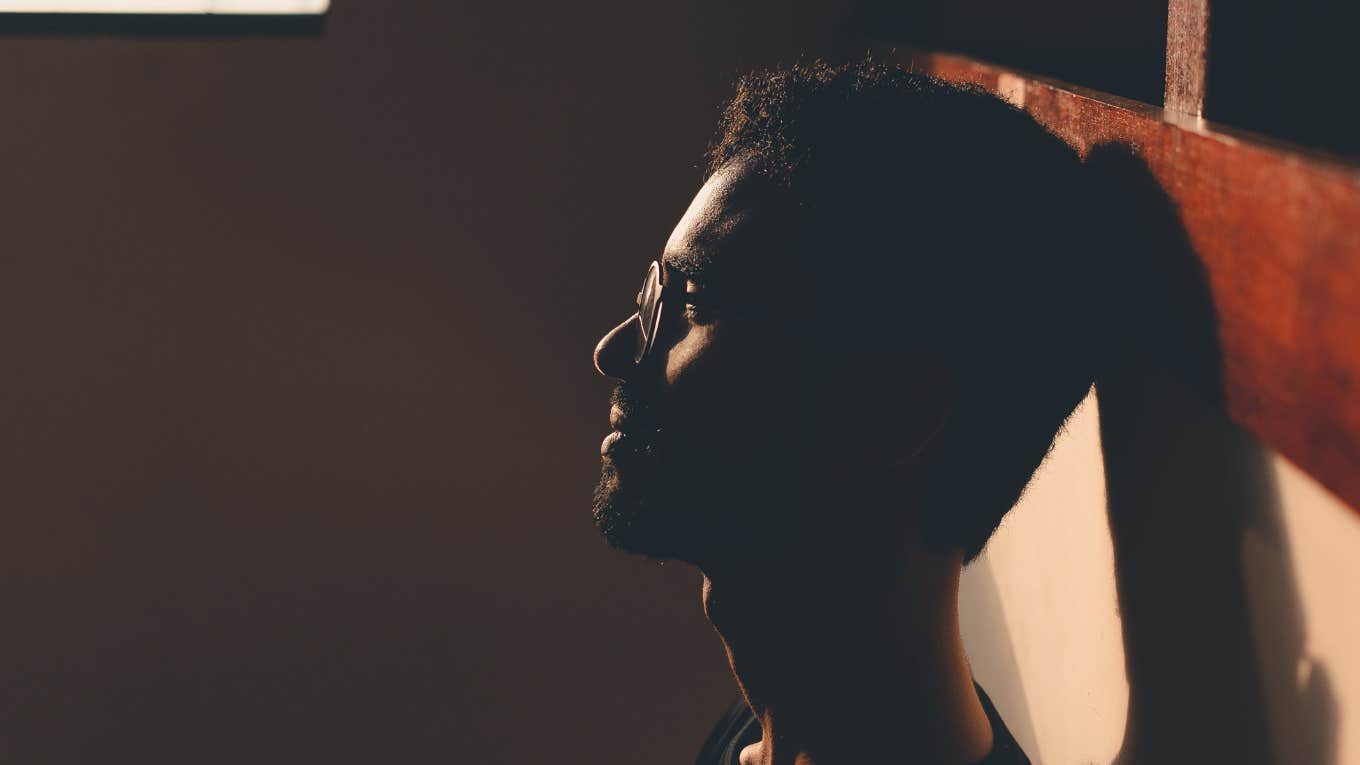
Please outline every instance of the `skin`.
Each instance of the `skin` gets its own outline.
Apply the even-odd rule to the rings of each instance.
[[[973,685],[959,633],[957,599],[963,551],[926,543],[919,534],[924,456],[949,417],[949,375],[925,349],[906,345],[893,351],[842,352],[829,322],[815,314],[816,276],[791,254],[797,246],[799,213],[784,193],[739,161],[719,170],[700,190],[668,239],[662,259],[690,293],[721,292],[750,311],[665,304],[654,351],[641,365],[632,363],[638,324],[631,316],[601,338],[594,355],[599,372],[653,395],[670,448],[657,461],[684,464],[684,480],[663,481],[665,465],[631,471],[625,460],[611,465],[601,489],[606,499],[637,490],[656,502],[646,509],[696,524],[695,540],[723,540],[666,550],[663,556],[690,561],[703,572],[703,610],[725,644],[731,668],[762,729],[762,740],[741,752],[741,765],[823,765],[888,762],[975,763],[992,749],[991,727]],[[667,505],[673,493],[686,501]]]

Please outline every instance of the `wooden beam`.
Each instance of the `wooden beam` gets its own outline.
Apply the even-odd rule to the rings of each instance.
[[[1084,155],[1094,146],[1113,142],[1129,146],[1141,157],[1172,203],[1207,278],[1216,317],[1224,404],[1230,417],[1305,470],[1352,507],[1360,510],[1360,165],[1213,125],[1204,120],[954,55],[898,51],[899,61],[948,81],[975,83],[1027,109],[1037,120]]]
[[[1208,0],[1169,0],[1167,32],[1164,107],[1167,111],[1198,117],[1203,114],[1206,83],[1209,8]]]

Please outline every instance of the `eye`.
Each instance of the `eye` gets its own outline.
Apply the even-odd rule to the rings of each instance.
[[[712,319],[715,313],[715,308],[706,293],[701,290],[687,290],[684,294],[685,305],[684,314],[687,318],[696,323],[703,323]]]
[[[710,291],[702,285],[690,280],[685,282],[683,294],[686,304],[693,305],[710,305]]]

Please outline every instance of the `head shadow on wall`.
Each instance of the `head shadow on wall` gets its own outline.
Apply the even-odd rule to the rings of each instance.
[[[1324,666],[1306,657],[1299,597],[1283,531],[1280,502],[1269,454],[1256,439],[1229,421],[1225,414],[1222,357],[1214,305],[1206,274],[1173,205],[1144,162],[1127,145],[1103,144],[1091,149],[1086,160],[1095,198],[1103,200],[1092,244],[1109,270],[1101,275],[1111,300],[1108,342],[1097,383],[1108,506],[1130,694],[1125,738],[1117,763],[1230,762],[1329,765],[1336,762],[1336,706]]]

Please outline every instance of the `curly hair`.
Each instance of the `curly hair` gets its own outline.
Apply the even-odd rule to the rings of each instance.
[[[962,547],[969,562],[977,556],[1045,458],[1059,429],[1090,388],[1094,378],[1095,308],[1088,279],[1094,257],[1084,251],[1089,220],[1079,157],[1020,110],[978,88],[959,86],[868,59],[835,66],[819,60],[754,72],[741,77],[707,154],[708,174],[739,160],[788,190],[799,207],[805,258],[820,281],[819,303],[828,318],[855,323],[860,338],[864,327],[877,328],[877,348],[906,336],[935,350],[954,372],[954,405],[948,424],[928,452],[927,540]]]

